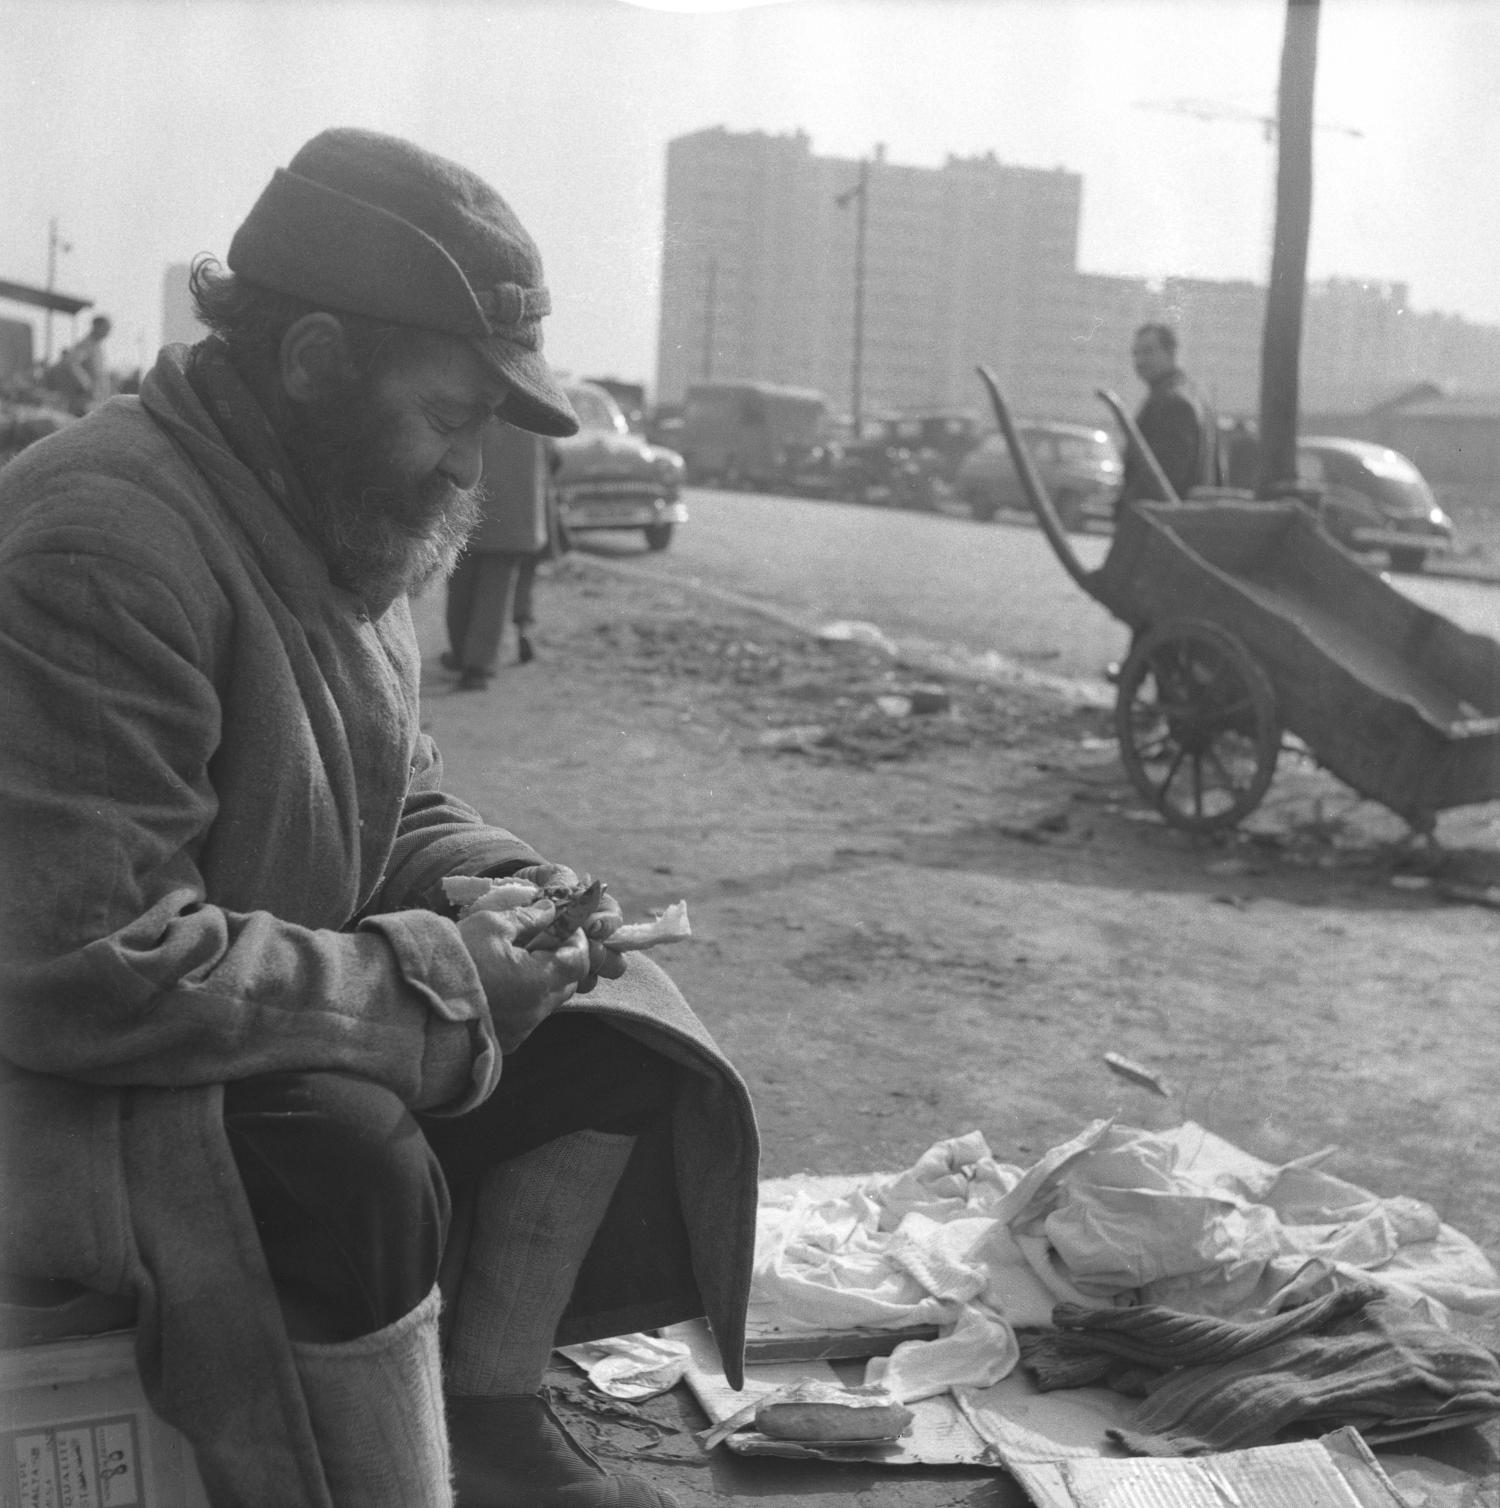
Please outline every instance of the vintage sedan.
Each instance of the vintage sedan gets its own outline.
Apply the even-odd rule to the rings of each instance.
[[[687,520],[687,509],[679,497],[685,464],[675,451],[650,443],[631,431],[625,415],[612,394],[595,383],[567,382],[564,388],[581,425],[578,435],[554,441],[558,462],[555,476],[560,524],[568,537],[596,530],[640,529],[650,550],[668,548],[675,526]]]
[[[1297,439],[1298,483],[1316,491],[1319,521],[1336,540],[1354,550],[1384,549],[1393,571],[1419,572],[1429,554],[1452,549],[1454,526],[1417,467],[1401,453],[1373,442],[1343,437],[1309,436]]]
[[[1067,530],[1083,530],[1091,519],[1108,521],[1123,478],[1120,456],[1107,430],[1074,424],[1021,419],[1015,426]],[[975,519],[988,520],[1001,510],[1022,510],[1028,507],[1004,436],[994,433],[969,452],[957,468],[955,488]]]

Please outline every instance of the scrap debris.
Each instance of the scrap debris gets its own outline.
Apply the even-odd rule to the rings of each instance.
[[[1166,1081],[1150,1069],[1136,1061],[1112,1051],[1104,1053],[1104,1062],[1112,1072],[1132,1083],[1168,1099],[1176,1092]]]
[[[773,754],[795,754],[833,763],[864,765],[913,758],[937,748],[959,746],[1015,748],[1039,736],[1060,735],[1076,743],[1080,722],[1093,731],[1102,713],[1059,703],[1054,696],[1014,685],[948,678],[894,664],[888,650],[852,625],[832,625],[849,631],[808,636],[770,622],[754,631],[693,616],[602,624],[595,632],[624,654],[627,672],[648,675],[657,686],[674,681],[693,684],[695,696],[719,691],[725,716],[751,729],[749,747]]]

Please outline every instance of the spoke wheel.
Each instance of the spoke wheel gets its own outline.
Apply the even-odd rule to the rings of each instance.
[[[1134,786],[1171,826],[1202,833],[1231,829],[1259,805],[1273,777],[1282,737],[1274,692],[1264,672],[1236,639],[1210,623],[1187,621],[1158,625],[1139,638],[1120,673],[1115,715],[1122,760]]]

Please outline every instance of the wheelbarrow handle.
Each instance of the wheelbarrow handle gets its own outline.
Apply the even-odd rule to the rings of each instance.
[[[1101,388],[1096,390],[1096,395],[1109,407],[1129,442],[1141,456],[1161,493],[1163,499],[1171,503],[1180,503],[1182,499],[1173,486],[1151,448],[1141,433],[1134,419],[1125,408],[1119,397],[1111,390]]]
[[[1020,438],[994,375],[985,365],[979,365],[976,370],[986,389],[1000,429],[1004,436],[1023,492],[1040,526],[1063,566],[1078,585],[1091,595],[1096,594],[1091,575],[1074,552],[1060,518],[1030,455]]]

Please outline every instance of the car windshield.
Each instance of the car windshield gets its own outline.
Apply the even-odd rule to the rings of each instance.
[[[593,387],[572,387],[566,390],[568,398],[578,418],[583,432],[629,433],[629,426],[623,412],[610,394],[605,390]]]
[[[1372,474],[1404,485],[1424,484],[1424,479],[1419,471],[1407,458],[1396,451],[1385,447],[1375,447],[1363,452],[1361,458],[1364,464]]]

